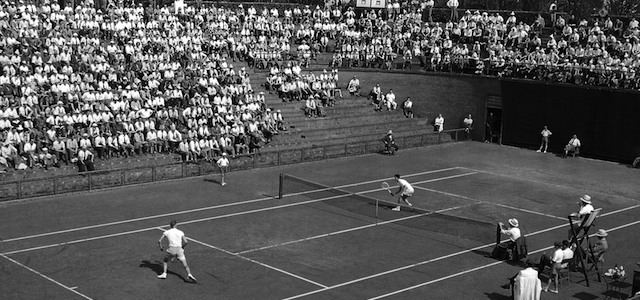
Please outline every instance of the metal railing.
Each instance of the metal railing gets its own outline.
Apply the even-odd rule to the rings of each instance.
[[[0,182],[0,202],[12,200],[94,190],[160,181],[192,177],[218,173],[218,169],[215,164],[169,163],[169,164],[102,170],[72,174]],[[342,157],[383,152],[383,143],[379,139],[350,143],[318,146],[298,149],[263,152],[259,154],[235,158],[231,161],[230,171],[235,171],[284,165]],[[436,133],[430,132],[396,137],[396,144],[402,149],[469,140],[470,133],[463,129],[454,129]]]

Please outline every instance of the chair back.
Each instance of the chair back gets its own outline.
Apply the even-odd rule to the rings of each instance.
[[[515,252],[516,252],[513,258],[517,260],[520,260],[526,258],[528,254],[528,249],[526,241],[526,236],[525,238],[524,234],[514,242],[516,243]]]

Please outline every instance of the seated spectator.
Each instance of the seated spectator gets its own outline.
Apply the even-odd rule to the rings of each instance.
[[[384,151],[389,155],[395,155],[395,152],[399,150],[399,148],[395,143],[395,141],[393,137],[393,132],[394,131],[390,130],[388,132],[382,140],[382,141],[384,145],[385,149]]]
[[[581,146],[581,142],[580,141],[577,137],[578,136],[574,134],[573,136],[565,147],[564,149],[564,153],[563,158],[567,157],[569,153],[573,153],[574,157],[579,154],[579,150]]]
[[[185,163],[191,161],[191,154],[189,148],[189,144],[186,137],[184,137],[178,144],[178,149],[177,147],[176,151],[181,157],[182,158],[182,162]]]
[[[360,82],[358,78],[357,78],[355,74],[352,79],[348,82],[347,89],[350,94],[350,95],[354,96],[355,95],[359,95],[360,91]]]
[[[13,146],[12,142],[6,141],[3,144],[2,148],[0,148],[0,156],[2,159],[0,162],[1,163],[7,168],[11,170],[13,170],[17,169],[17,165],[19,161],[18,157],[18,153],[17,149]]]
[[[395,94],[394,94],[392,89],[390,89],[388,93],[385,96],[384,100],[384,104],[388,112],[390,110],[395,110],[397,109],[397,105],[396,98]]]
[[[309,97],[306,101],[305,107],[304,110],[305,116],[309,117],[307,118],[317,117],[318,115],[318,110],[317,105],[313,97],[314,96],[309,96]]]
[[[234,142],[235,151],[237,155],[248,154],[250,153],[249,144],[249,140],[245,134],[241,132],[235,139]]]
[[[57,136],[54,138],[53,145],[52,143],[53,150],[58,162],[62,161],[63,162],[67,165],[68,165],[70,160],[68,156],[67,157],[66,144],[63,140],[62,142]]]
[[[542,255],[538,265],[538,268],[541,273],[547,266],[551,268],[551,276],[550,276],[546,286],[542,290],[546,292],[558,293],[558,282],[559,270],[562,268],[561,265],[564,258],[563,253],[562,244],[559,240],[554,243],[554,251],[552,257],[545,254]],[[556,282],[555,283],[555,289],[549,290],[552,281]]]
[[[406,118],[413,118],[413,113],[412,108],[413,104],[409,96],[402,104],[403,113]]]
[[[80,172],[93,171],[95,170],[94,165],[94,157],[92,153],[91,153],[86,145],[80,150],[78,152],[77,161],[78,171]]]
[[[48,170],[49,167],[54,166],[58,167],[60,166],[58,161],[55,156],[50,153],[48,148],[44,147],[37,154],[37,162],[36,164],[40,166],[46,170]]]

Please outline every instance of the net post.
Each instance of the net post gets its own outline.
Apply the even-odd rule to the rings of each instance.
[[[377,198],[376,199],[376,214],[375,212],[376,225],[378,225],[378,215],[379,205],[378,201],[379,202]]]
[[[282,199],[283,197],[283,187],[284,175],[285,174],[281,173],[279,175],[279,184],[278,199]]]

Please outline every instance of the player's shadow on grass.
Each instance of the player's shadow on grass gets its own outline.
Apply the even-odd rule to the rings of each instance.
[[[510,296],[497,293],[485,293],[485,295],[489,298],[487,299],[496,300],[507,300],[514,299]]]
[[[163,273],[163,265],[161,261],[157,261],[153,262],[147,260],[143,260],[139,266],[139,267],[144,268],[148,268],[152,270],[157,274],[155,275],[159,275]],[[192,283],[192,281],[188,280],[183,276],[169,270],[167,272],[168,275],[172,275],[177,277],[188,283]]]
[[[204,179],[203,180],[203,181],[217,184],[221,184],[221,182],[219,180],[206,178]]]

